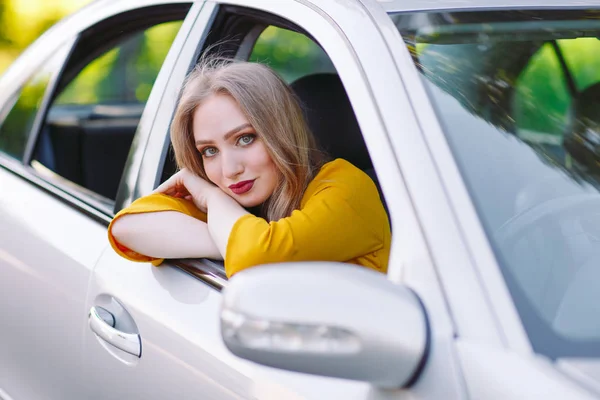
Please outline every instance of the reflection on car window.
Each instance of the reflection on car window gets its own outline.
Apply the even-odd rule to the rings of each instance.
[[[108,200],[114,200],[129,151],[145,105],[164,60],[183,21],[173,21],[159,24],[133,34],[124,36],[115,46],[103,49],[90,49],[91,54],[97,51],[101,54],[84,66],[54,99],[40,133],[32,166],[43,173],[49,170]],[[72,72],[67,70],[65,76]]]
[[[281,75],[288,83],[292,82],[305,75],[325,72],[334,73],[335,69],[329,58],[322,48],[309,38],[302,34],[273,26],[268,26],[261,34],[257,40],[249,59],[251,61],[264,63],[268,65]]]
[[[573,98],[573,94],[569,90],[560,61],[556,53],[556,48],[549,43],[545,43],[533,55],[515,82],[515,90],[512,107],[512,113],[515,119],[515,125],[516,134],[526,142],[550,146],[561,146],[564,133],[567,126],[569,109]]]
[[[461,13],[397,14],[391,16],[406,42],[425,84],[493,248],[524,325],[536,351],[554,358],[567,356],[600,357],[600,316],[596,305],[600,302],[600,293],[591,282],[600,280],[600,139],[600,43],[600,20],[587,18],[587,12],[502,11]]]
[[[56,53],[51,60],[45,63],[42,69],[37,72],[24,86],[15,96],[14,102],[9,102],[9,106],[0,112],[0,151],[20,160],[24,155],[28,139],[31,133],[32,126],[42,102],[45,93],[52,76],[56,73],[68,50],[66,47]]]

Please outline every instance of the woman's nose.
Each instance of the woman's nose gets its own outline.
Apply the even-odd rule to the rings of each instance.
[[[233,179],[240,175],[244,170],[243,163],[241,159],[233,154],[223,154],[222,161],[223,176],[229,179]]]

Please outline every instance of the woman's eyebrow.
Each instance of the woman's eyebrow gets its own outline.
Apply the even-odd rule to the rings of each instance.
[[[232,136],[239,132],[240,131],[247,128],[251,128],[253,126],[249,123],[245,123],[231,130],[224,135],[224,139],[227,140]]]
[[[245,123],[228,131],[224,136],[224,139],[227,140],[232,136],[239,132],[240,131],[247,128],[251,128],[253,126],[249,123]],[[196,146],[203,144],[209,144],[213,142],[209,140],[196,140],[195,142]]]

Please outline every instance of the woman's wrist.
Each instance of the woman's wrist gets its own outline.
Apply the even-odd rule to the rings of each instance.
[[[210,210],[210,205],[215,203],[222,202],[225,198],[230,197],[219,188],[215,186],[215,187],[210,190],[206,197],[206,203],[207,211]]]
[[[208,211],[208,224],[209,232],[221,254],[225,257],[227,243],[233,227],[237,220],[248,213],[235,199],[218,189],[219,192],[210,193],[206,198]]]

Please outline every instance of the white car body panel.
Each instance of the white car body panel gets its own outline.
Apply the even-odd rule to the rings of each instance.
[[[496,349],[487,347],[479,344],[467,343],[459,339],[456,344],[469,393],[471,398],[483,398],[493,400],[541,399],[592,399],[597,398],[558,371],[555,366],[544,357],[532,357],[525,359],[519,355],[510,351]]]
[[[0,348],[0,373],[1,389],[14,399],[82,398],[78,383],[83,382],[81,336],[86,328],[87,318],[85,299],[91,273],[99,256],[106,246],[106,227],[53,197],[45,195],[39,188],[0,168],[0,234],[2,238],[0,246],[0,314],[3,319]],[[88,239],[81,242],[81,236]]]

